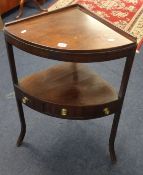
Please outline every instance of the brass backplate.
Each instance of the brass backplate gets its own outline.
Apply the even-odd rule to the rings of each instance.
[[[68,111],[66,110],[68,109],[62,108],[61,110],[61,114],[62,116],[66,116]]]

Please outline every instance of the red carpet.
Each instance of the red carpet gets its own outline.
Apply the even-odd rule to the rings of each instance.
[[[138,45],[138,49],[140,48],[142,43],[143,43],[143,0],[57,0],[49,9],[49,10],[53,10],[59,8],[61,8],[68,5],[77,3],[83,6],[88,9],[92,12],[105,19],[112,23],[112,24],[117,26],[120,28],[136,37],[137,37]]]

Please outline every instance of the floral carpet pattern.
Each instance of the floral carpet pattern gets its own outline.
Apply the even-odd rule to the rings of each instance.
[[[125,31],[136,37],[137,37],[138,46],[138,50],[143,42],[143,0],[57,0],[49,9],[49,11],[64,7],[75,3],[79,4],[83,6],[89,10],[94,13],[115,25]]]

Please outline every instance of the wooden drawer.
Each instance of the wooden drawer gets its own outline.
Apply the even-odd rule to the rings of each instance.
[[[116,112],[120,105],[120,100],[118,100],[108,103],[100,105],[94,106],[76,106],[62,105],[53,103],[46,101],[44,101],[28,94],[22,90],[19,86],[15,85],[15,92],[18,100],[19,100],[24,104],[29,107],[37,111],[51,116],[60,118],[64,119],[81,120],[86,120],[96,118],[98,118],[110,115]],[[105,109],[109,110],[109,112],[107,111],[109,113],[106,113]]]

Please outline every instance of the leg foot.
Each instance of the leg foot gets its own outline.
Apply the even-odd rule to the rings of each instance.
[[[115,151],[114,146],[109,145],[109,147],[110,157],[113,164],[115,164],[117,161],[116,155]]]
[[[116,113],[118,114],[115,114],[113,122],[111,131],[109,141],[109,150],[110,156],[112,163],[116,163],[117,160],[114,146],[116,135],[119,121],[120,117],[120,113]]]
[[[26,125],[24,115],[22,104],[18,99],[17,102],[17,103],[19,115],[21,126],[21,131],[19,137],[17,141],[17,144],[15,144],[19,147],[22,143],[26,133]]]
[[[16,144],[18,148],[20,145],[21,147],[24,137],[25,137],[26,129],[21,129],[21,132],[18,139]]]

